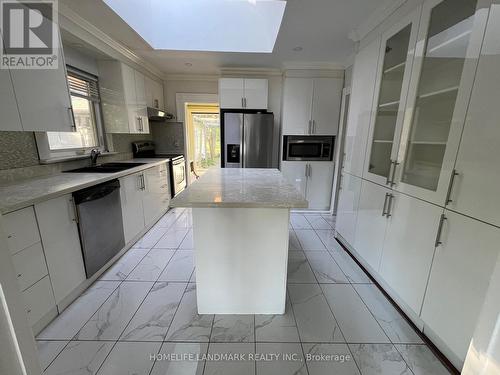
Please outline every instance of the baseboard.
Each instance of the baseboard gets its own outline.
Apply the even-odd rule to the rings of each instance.
[[[336,240],[340,245],[353,260],[367,275],[393,306],[403,317],[407,322],[416,332],[422,340],[429,348],[433,353],[450,372],[454,374],[459,375],[460,372],[442,350],[438,348],[434,342],[425,334],[429,330],[425,325],[425,323],[411,313],[409,314],[405,311],[410,308],[403,309],[400,304],[404,304],[401,300],[399,304],[386,289],[391,289],[383,282],[379,282],[378,278],[374,276],[375,272],[361,262],[359,260],[355,251],[352,247],[340,234],[336,233]],[[439,342],[440,346],[447,347],[439,338],[436,342]],[[413,315],[413,318],[417,320],[418,325],[411,319],[409,315]],[[453,357],[452,353],[445,353]],[[385,284],[385,289],[382,284]],[[438,338],[434,336],[433,339]]]

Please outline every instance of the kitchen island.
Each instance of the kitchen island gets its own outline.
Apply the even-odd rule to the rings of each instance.
[[[192,207],[197,290],[198,314],[283,314],[285,310],[289,225],[290,208],[307,208],[308,203],[297,189],[286,181],[280,171],[273,169],[226,169],[210,170],[171,201],[171,207]]]

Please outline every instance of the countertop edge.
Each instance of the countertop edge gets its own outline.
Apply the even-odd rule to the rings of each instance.
[[[16,204],[0,206],[0,214],[4,215],[30,206],[74,192],[83,189],[116,179],[137,173],[142,171],[162,164],[170,161],[170,158],[163,158],[156,161],[148,162],[144,165],[135,167],[122,171],[109,174],[99,174],[99,178],[96,173],[88,173],[88,174],[96,177],[94,180],[62,189],[58,191],[34,197],[31,199],[24,200]],[[139,158],[135,159],[121,160],[116,162],[141,162]],[[33,179],[33,182],[44,178],[48,178],[60,175],[58,174]],[[77,175],[83,176],[87,173],[73,173]],[[60,173],[66,175],[71,175],[71,172],[67,173]],[[6,186],[16,186],[15,182],[14,184]],[[25,183],[30,180],[22,180]]]
[[[172,208],[258,208],[281,209],[297,209],[301,208],[308,209],[308,202],[304,201],[303,203],[291,204],[287,204],[285,203],[281,204],[261,202],[249,202],[245,203],[239,202],[225,202],[221,203],[205,202],[188,203],[170,204],[169,207]]]

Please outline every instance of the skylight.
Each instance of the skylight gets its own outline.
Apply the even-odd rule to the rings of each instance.
[[[103,0],[106,4],[126,22],[154,49],[167,50],[200,51],[272,53],[283,17],[286,4],[286,0]]]

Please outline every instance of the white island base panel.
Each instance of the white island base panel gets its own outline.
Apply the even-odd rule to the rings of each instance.
[[[286,208],[193,208],[193,222],[197,291],[198,314],[284,314],[285,310],[288,248],[288,230],[290,209]]]

